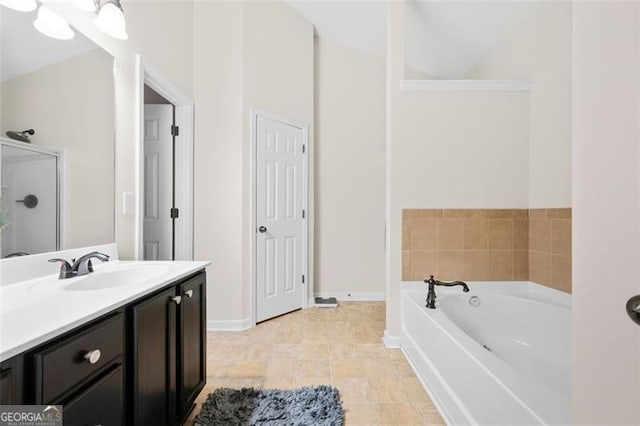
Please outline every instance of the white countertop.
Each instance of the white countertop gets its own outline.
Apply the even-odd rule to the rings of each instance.
[[[59,280],[57,274],[40,277],[0,286],[0,362],[23,352],[144,296],[168,284],[205,268],[211,262],[197,261],[179,261],[137,262],[116,260],[104,263],[94,262],[95,272],[81,277]],[[123,269],[129,270],[158,265],[151,277],[147,278],[137,273],[135,283],[111,287],[86,290],[69,290],[90,277],[106,277],[115,271]]]

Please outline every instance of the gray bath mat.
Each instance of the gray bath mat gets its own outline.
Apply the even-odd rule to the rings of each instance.
[[[211,393],[203,404],[201,410],[194,419],[194,426],[219,426],[242,425],[279,426],[342,426],[344,421],[344,415],[338,390],[328,386],[319,386],[288,390],[258,390],[251,388],[236,389],[220,388]]]

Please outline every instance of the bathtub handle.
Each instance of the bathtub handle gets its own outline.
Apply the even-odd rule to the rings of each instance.
[[[640,325],[640,294],[632,297],[627,301],[626,305],[626,309],[627,313],[632,321],[639,325]]]

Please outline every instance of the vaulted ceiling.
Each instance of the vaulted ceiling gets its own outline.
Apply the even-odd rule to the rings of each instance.
[[[439,0],[435,1],[409,1],[406,5],[406,65],[432,77],[451,79],[463,78],[480,59],[516,24],[531,10],[534,1],[490,1],[480,0],[470,1]],[[380,57],[385,57],[386,1],[345,1],[287,0],[288,4],[315,25],[317,36]]]

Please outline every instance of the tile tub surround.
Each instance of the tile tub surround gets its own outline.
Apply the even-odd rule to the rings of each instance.
[[[432,274],[442,280],[499,281],[532,281],[567,292],[571,292],[571,208],[547,209],[403,209],[402,272],[402,281],[423,280]]]
[[[571,235],[572,229],[570,208],[559,208],[555,209],[529,209],[529,280],[541,284],[566,292],[571,293],[571,252],[572,248],[571,241]]]
[[[345,425],[441,425],[445,424],[400,349],[386,349],[381,341],[385,324],[385,302],[341,302],[336,309],[312,308],[297,311],[262,323],[245,332],[209,332],[207,354],[207,383],[197,400],[197,405],[186,424],[190,426],[208,393],[219,387],[239,388],[244,387],[289,389],[324,384],[336,387],[340,392],[345,414]]]

